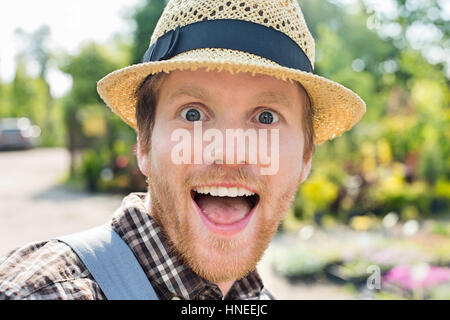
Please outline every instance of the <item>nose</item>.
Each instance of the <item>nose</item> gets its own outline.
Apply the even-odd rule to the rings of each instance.
[[[208,141],[204,151],[204,161],[209,164],[225,165],[229,167],[238,167],[256,163],[256,159],[252,161],[255,157],[256,153],[257,140],[256,131],[253,129],[248,129],[236,126],[237,121],[230,119],[230,121],[223,121],[219,126],[206,130],[205,135],[206,140],[211,141],[211,136],[214,136],[214,141],[208,145]]]
[[[212,152],[208,152],[204,153],[204,159],[207,164],[225,165],[231,167],[236,167],[243,166],[249,164],[247,160],[249,157],[245,147],[243,148],[240,146],[230,146],[225,143],[222,149],[217,148],[214,153]],[[225,135],[223,140],[226,141]]]

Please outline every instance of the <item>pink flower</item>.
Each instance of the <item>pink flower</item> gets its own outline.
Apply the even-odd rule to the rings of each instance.
[[[428,266],[426,263],[421,265],[409,266],[410,265],[397,266],[390,270],[383,278],[382,283],[385,284],[394,284],[404,289],[411,290],[419,288],[429,288],[443,283],[450,282],[450,268],[434,266]]]

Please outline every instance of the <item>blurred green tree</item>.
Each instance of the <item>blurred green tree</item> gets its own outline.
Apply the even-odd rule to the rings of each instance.
[[[372,213],[386,214],[389,210],[402,211],[405,207],[412,206],[419,208],[420,214],[426,215],[434,208],[448,213],[448,197],[444,205],[434,206],[437,195],[430,191],[437,182],[444,186],[449,179],[449,149],[448,144],[449,128],[449,79],[445,75],[445,63],[439,62],[431,53],[441,58],[439,49],[428,50],[435,45],[448,50],[448,24],[444,20],[439,1],[422,2],[416,1],[393,1],[393,12],[386,14],[386,7],[375,1],[348,1],[332,0],[320,3],[310,0],[301,0],[301,5],[311,31],[316,38],[316,73],[341,83],[357,92],[367,102],[367,111],[362,120],[356,127],[339,138],[317,147],[311,177],[301,187],[295,203],[295,215],[302,219],[325,212],[337,214],[345,219],[347,215]],[[341,187],[333,203],[311,190],[324,188],[331,183]],[[432,40],[420,39],[421,35],[414,35],[414,29],[424,24],[437,35]]]
[[[131,17],[131,21],[135,24],[136,27],[133,33],[132,62],[133,64],[141,62],[144,55],[149,46],[150,41],[150,37],[165,6],[166,6],[167,2],[166,0],[146,0],[143,5],[135,9],[134,13]]]
[[[99,110],[103,110],[104,114],[107,112],[96,90],[96,84],[98,80],[118,67],[117,63],[110,59],[108,53],[101,46],[94,43],[90,43],[83,46],[79,54],[71,56],[64,57],[60,67],[63,72],[70,74],[73,80],[73,85],[71,90],[64,99],[65,121],[67,129],[67,147],[71,155],[71,176],[75,175],[75,170],[77,163],[77,155],[85,148],[89,145],[82,133],[82,112],[85,107],[92,105],[97,105]],[[108,135],[115,134],[110,130],[108,130]],[[110,136],[106,141],[113,139]]]
[[[22,52],[22,55],[30,60],[34,60],[37,64],[38,68],[38,79],[42,84],[45,102],[44,101],[45,108],[43,122],[41,126],[44,128],[43,135],[43,139],[42,143],[45,145],[52,145],[56,143],[53,138],[55,134],[52,118],[54,102],[50,89],[50,85],[47,80],[47,75],[51,58],[51,54],[48,45],[51,33],[50,29],[47,25],[43,25],[33,32],[27,33],[20,28],[16,30],[16,34],[23,40],[24,44]],[[16,98],[20,99],[14,94]]]
[[[367,102],[367,111],[362,120],[355,128],[336,139],[317,147],[311,176],[300,188],[294,206],[294,215],[298,218],[319,221],[321,216],[332,215],[346,221],[353,215],[372,214],[382,215],[391,210],[398,211],[402,217],[448,211],[449,198],[446,186],[450,185],[449,137],[449,86],[445,63],[437,61],[424,46],[420,47],[415,43],[410,28],[423,24],[436,24],[434,31],[437,35],[431,43],[447,50],[450,42],[439,42],[448,38],[448,24],[443,23],[445,17],[435,12],[441,8],[439,1],[432,1],[430,5],[417,7],[413,2],[392,0],[394,13],[386,13],[378,2],[369,0],[332,0],[326,1],[302,0],[300,3],[310,29],[316,40],[316,73],[343,84],[358,93]],[[112,70],[140,61],[149,44],[150,36],[167,1],[147,0],[128,17],[135,26],[131,43],[125,37],[116,37],[112,43],[103,46],[92,44],[83,48],[79,54],[69,57],[61,68],[73,77],[73,89],[64,100],[69,137],[68,148],[84,150],[80,167],[89,188],[94,189],[130,191],[137,186],[133,181],[142,181],[134,155],[127,146],[135,143],[137,134],[103,106],[95,90],[97,81]]]
[[[30,106],[32,102],[34,94],[34,89],[32,86],[32,79],[27,73],[26,66],[23,55],[19,55],[16,59],[17,61],[17,65],[13,81],[12,82],[12,93],[11,98],[13,106],[10,111],[10,116],[15,117],[21,117],[28,116],[34,121],[36,121],[35,117],[29,112]]]
[[[148,47],[152,32],[167,2],[160,0],[148,0],[134,10],[128,19],[135,25],[131,44],[125,36],[116,35],[112,42],[102,46],[94,43],[84,46],[79,54],[65,57],[60,65],[62,71],[71,75],[73,80],[73,87],[69,94],[64,98],[65,120],[68,129],[67,146],[71,154],[71,177],[75,178],[81,171],[86,186],[91,190],[118,190],[123,191],[141,189],[145,186],[145,181],[137,166],[134,154],[127,145],[134,145],[136,141],[136,133],[117,116],[108,110],[103,104],[96,90],[96,82],[112,71],[133,63],[139,63]],[[101,127],[105,127],[105,133],[100,132]]]

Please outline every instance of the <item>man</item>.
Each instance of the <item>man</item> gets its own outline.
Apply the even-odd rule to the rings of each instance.
[[[313,74],[314,56],[314,41],[307,27],[301,10],[296,1],[253,0],[249,1],[174,0],[169,2],[157,25],[142,63],[113,72],[98,83],[98,92],[109,107],[137,131],[139,168],[148,179],[148,193],[133,193],[127,196],[108,224],[131,251],[159,299],[273,299],[272,295],[264,286],[256,270],[256,266],[292,202],[299,186],[309,174],[314,146],[340,135],[357,123],[365,112],[365,104],[356,93],[332,81]],[[108,299],[107,289],[93,273],[96,268],[82,260],[84,256],[59,238],[20,247],[0,260],[0,299]]]

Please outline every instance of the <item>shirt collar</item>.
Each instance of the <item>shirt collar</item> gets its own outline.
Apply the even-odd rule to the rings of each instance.
[[[117,209],[112,218],[112,227],[119,234],[132,250],[150,281],[159,295],[164,299],[170,299],[177,297],[190,300],[201,299],[223,299],[222,294],[218,286],[200,277],[181,261],[171,248],[164,233],[153,218],[147,212],[145,205],[146,193],[131,193],[123,199],[121,207]],[[251,299],[260,296],[264,284],[255,269],[245,277],[236,281],[226,296],[225,299]]]

